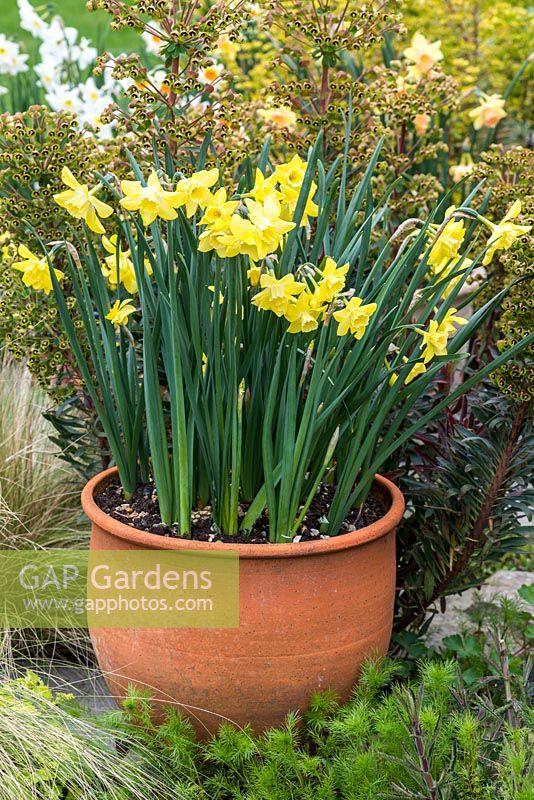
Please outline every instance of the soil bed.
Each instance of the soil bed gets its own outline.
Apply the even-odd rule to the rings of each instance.
[[[160,516],[155,487],[152,482],[140,485],[131,499],[126,502],[119,481],[112,481],[94,498],[98,507],[114,519],[137,529],[161,536],[179,538],[177,526],[168,526],[163,524]],[[196,541],[256,544],[269,544],[268,535],[268,518],[265,514],[260,517],[249,534],[223,535],[215,528],[210,507],[193,511],[191,538]],[[328,516],[328,512],[335,488],[328,485],[321,485],[302,524],[301,529],[293,539],[295,543],[330,537],[324,532],[324,526],[321,521]],[[370,525],[384,516],[387,510],[379,498],[370,495],[362,507],[351,512],[342,525],[340,535],[352,532]],[[246,513],[247,505],[242,503],[241,510],[242,516]]]

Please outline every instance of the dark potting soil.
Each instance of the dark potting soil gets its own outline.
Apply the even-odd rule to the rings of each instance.
[[[178,526],[169,526],[162,523],[159,511],[156,491],[153,482],[140,484],[131,500],[125,501],[121,485],[116,481],[112,481],[94,498],[98,507],[114,519],[137,529],[161,536],[179,538]],[[215,529],[210,506],[203,509],[193,510],[191,538],[197,541],[258,544],[269,544],[268,535],[268,518],[265,513],[257,520],[250,534],[224,535]],[[309,541],[330,538],[324,531],[323,519],[327,517],[334,490],[332,486],[324,484],[320,486],[297,535],[293,538],[293,542]],[[387,510],[379,498],[370,495],[361,508],[353,510],[345,520],[342,526],[340,535],[358,530],[375,522],[383,516]],[[242,503],[241,512],[242,517],[246,513],[247,505]]]

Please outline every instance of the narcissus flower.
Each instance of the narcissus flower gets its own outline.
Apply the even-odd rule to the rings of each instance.
[[[444,318],[439,324],[435,318],[431,320],[427,331],[419,329],[414,330],[423,337],[422,346],[423,363],[426,364],[436,356],[442,356],[447,355],[447,339],[455,332],[456,326],[468,324],[466,319],[456,316],[457,308],[450,308],[446,313]]]
[[[276,107],[260,109],[258,113],[263,119],[279,128],[286,128],[291,129],[295,127],[297,120],[297,115],[289,106],[280,106]]]
[[[224,66],[215,62],[198,70],[198,80],[207,85],[212,85],[220,78],[224,70]]]
[[[127,210],[140,212],[143,223],[147,228],[158,217],[168,220],[176,219],[177,215],[175,208],[183,204],[181,194],[164,190],[155,171],[153,169],[144,187],[139,181],[121,180],[121,188],[125,196],[121,199],[120,204]]]
[[[363,301],[360,297],[352,297],[344,307],[333,314],[334,319],[338,322],[338,327],[337,332],[338,336],[345,336],[349,331],[358,340],[362,338],[371,317],[376,310],[377,304],[373,303],[362,305]]]
[[[447,355],[447,345],[448,335],[447,330],[443,329],[435,319],[430,321],[428,330],[416,329],[416,332],[422,336],[422,352],[424,365],[426,364],[436,356],[442,356]]]
[[[239,215],[234,215],[225,225],[221,223],[221,227],[217,224],[212,227],[208,227],[200,234],[198,248],[200,252],[209,252],[213,250],[222,258],[237,256],[241,251],[241,241],[230,235],[229,227],[233,218]],[[254,244],[253,229],[248,220],[241,220],[249,225],[250,233],[250,248],[254,249]]]
[[[512,222],[520,213],[522,205],[520,200],[516,200],[512,205],[500,223],[496,224],[481,216],[482,221],[490,228],[492,234],[488,242],[488,249],[481,264],[486,265],[490,263],[495,253],[499,250],[506,250],[513,246],[517,239],[524,234],[528,234],[532,226],[528,225],[522,225]]]
[[[418,361],[412,368],[406,377],[405,384],[411,383],[414,379],[420,375],[426,373],[427,369],[426,365],[422,362]]]
[[[297,154],[289,162],[277,166],[273,174],[277,181],[282,185],[288,186],[293,189],[299,189],[303,182],[308,164]]]
[[[288,329],[288,333],[310,332],[318,328],[318,319],[324,311],[326,307],[318,307],[312,304],[313,297],[307,292],[303,292],[295,299],[291,299],[284,315],[287,320],[291,323]]]
[[[437,267],[445,261],[452,259],[456,257],[465,237],[465,226],[464,221],[452,218],[445,226],[437,239],[431,248],[428,260],[429,265],[433,267]],[[446,217],[455,211],[454,207],[450,207],[446,212]],[[431,234],[437,231],[437,226],[431,225]]]
[[[250,285],[254,287],[259,285],[260,279],[262,272],[262,267],[254,266],[247,270],[247,277],[249,281]]]
[[[221,188],[213,194],[208,191],[207,195],[203,197],[203,202],[204,214],[200,221],[200,224],[212,226],[212,228],[221,230],[227,227],[229,220],[239,204],[239,201],[227,201],[227,193],[225,188]]]
[[[283,236],[295,227],[295,223],[282,219],[280,203],[274,197],[267,197],[262,204],[250,199],[245,200],[250,222],[254,226],[257,252],[257,257],[252,256],[255,260],[259,260],[276,251],[280,245]]]
[[[431,267],[431,272],[438,277],[440,281],[446,278],[453,273],[455,273],[450,279],[443,292],[442,298],[446,299],[450,294],[458,283],[462,280],[463,273],[471,267],[473,261],[465,256],[457,255],[451,259],[447,258],[442,261],[439,265],[435,265]],[[461,268],[458,272],[456,268],[461,259]]]
[[[417,377],[427,371],[426,365],[422,361],[418,361],[412,368],[407,375],[404,381],[405,386],[410,383]],[[397,372],[393,372],[389,379],[389,385],[392,386],[397,382],[399,376]],[[403,360],[404,364],[408,362],[408,358],[404,356],[402,360]]]
[[[292,274],[288,274],[279,279],[271,274],[267,273],[261,275],[260,282],[261,291],[253,297],[251,303],[263,310],[271,311],[280,317],[285,315],[292,298],[302,293],[306,288],[304,284],[297,282]]]
[[[412,38],[410,47],[406,48],[403,53],[405,57],[412,65],[409,70],[409,76],[418,80],[430,71],[434,67],[436,63],[443,59],[443,54],[441,50],[441,41],[430,42],[425,36],[416,31]]]
[[[129,294],[136,294],[138,289],[134,266],[129,249],[124,250],[117,246],[118,239],[116,235],[110,237],[102,236],[102,243],[105,250],[110,254],[104,258],[105,263],[102,267],[102,272],[112,289],[116,289],[120,282]],[[149,260],[145,259],[145,268],[148,275],[152,275],[152,269]]]
[[[292,220],[294,216],[296,208],[300,195],[300,190],[281,183],[280,189],[282,204],[282,217],[287,220]],[[312,198],[317,188],[316,184],[312,181],[300,224],[301,227],[308,224],[308,217],[318,217],[318,207]]]
[[[234,214],[230,219],[228,227],[226,231],[221,231],[220,240],[220,245],[223,249],[222,257],[233,257],[240,254],[249,256],[255,261],[260,259],[257,246],[257,236],[255,227],[250,219],[246,219],[239,214]],[[213,235],[217,236],[216,228]]]
[[[106,316],[107,321],[108,320],[117,327],[127,324],[130,315],[136,311],[136,307],[132,303],[132,298],[128,298],[122,301],[116,300],[115,302]]]
[[[327,256],[324,266],[318,272],[320,279],[313,295],[313,303],[319,306],[330,303],[335,297],[340,292],[344,289],[347,274],[350,265],[347,263],[342,266],[338,267],[335,261],[331,258]]]
[[[48,261],[46,257],[40,258],[29,250],[26,246],[21,244],[18,249],[18,253],[23,260],[12,264],[13,268],[23,273],[22,278],[23,282],[26,286],[43,292],[48,295],[52,290],[53,286]],[[59,281],[64,277],[64,273],[58,269],[54,269],[55,276]]]
[[[307,167],[307,162],[303,161],[297,154],[289,162],[277,166],[272,176],[280,185],[280,191],[282,206],[282,215],[285,219],[292,220],[300,196],[300,192],[304,179]],[[310,188],[303,215],[301,222],[301,226],[307,225],[309,217],[318,217],[318,206],[313,200],[317,187],[316,183],[312,182]]]
[[[214,201],[214,195],[211,194],[210,189],[217,181],[219,177],[219,171],[216,167],[210,170],[202,170],[193,174],[190,178],[185,178],[179,181],[177,185],[174,193],[178,200],[178,205],[185,205],[186,213],[187,217],[192,217],[196,212],[199,207],[203,208]],[[222,195],[219,195],[216,202],[222,202]]]
[[[446,313],[444,317],[439,326],[440,330],[446,332],[448,336],[455,332],[456,326],[462,326],[468,324],[466,319],[456,315],[458,310],[455,308],[450,308]]]
[[[483,93],[481,97],[480,105],[476,108],[469,112],[469,116],[473,119],[473,126],[477,131],[483,127],[495,128],[498,124],[507,114],[504,108],[505,102],[504,98],[497,94],[488,95]]]
[[[259,202],[263,202],[269,196],[280,199],[280,194],[276,188],[277,178],[275,173],[267,177],[262,172],[259,168],[256,168],[255,183],[253,189],[248,193],[250,197]]]
[[[56,203],[67,210],[74,218],[84,220],[92,231],[99,234],[105,233],[105,229],[100,221],[99,217],[108,218],[113,212],[113,208],[95,197],[95,193],[99,190],[100,184],[90,190],[88,185],[79,183],[68,167],[64,166],[61,175],[62,180],[70,189],[53,196]]]

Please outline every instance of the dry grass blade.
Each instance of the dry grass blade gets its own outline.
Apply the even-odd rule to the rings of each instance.
[[[57,547],[83,545],[87,539],[87,529],[79,517],[79,482],[72,470],[58,458],[58,454],[47,438],[51,429],[42,414],[46,407],[46,396],[36,386],[24,365],[14,363],[5,358],[0,363],[0,548]]]

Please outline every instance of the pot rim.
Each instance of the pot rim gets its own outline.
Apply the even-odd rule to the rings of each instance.
[[[81,494],[81,502],[83,510],[92,523],[111,535],[148,549],[165,550],[184,550],[229,552],[237,550],[240,558],[276,558],[297,557],[327,553],[353,548],[379,539],[394,530],[404,514],[405,506],[404,498],[399,488],[388,479],[376,473],[374,482],[390,499],[390,507],[384,516],[370,525],[355,531],[330,538],[294,544],[293,543],[253,544],[213,542],[205,542],[188,539],[166,537],[142,531],[117,520],[100,509],[94,499],[94,495],[102,484],[118,472],[116,466],[96,474],[85,486]]]

